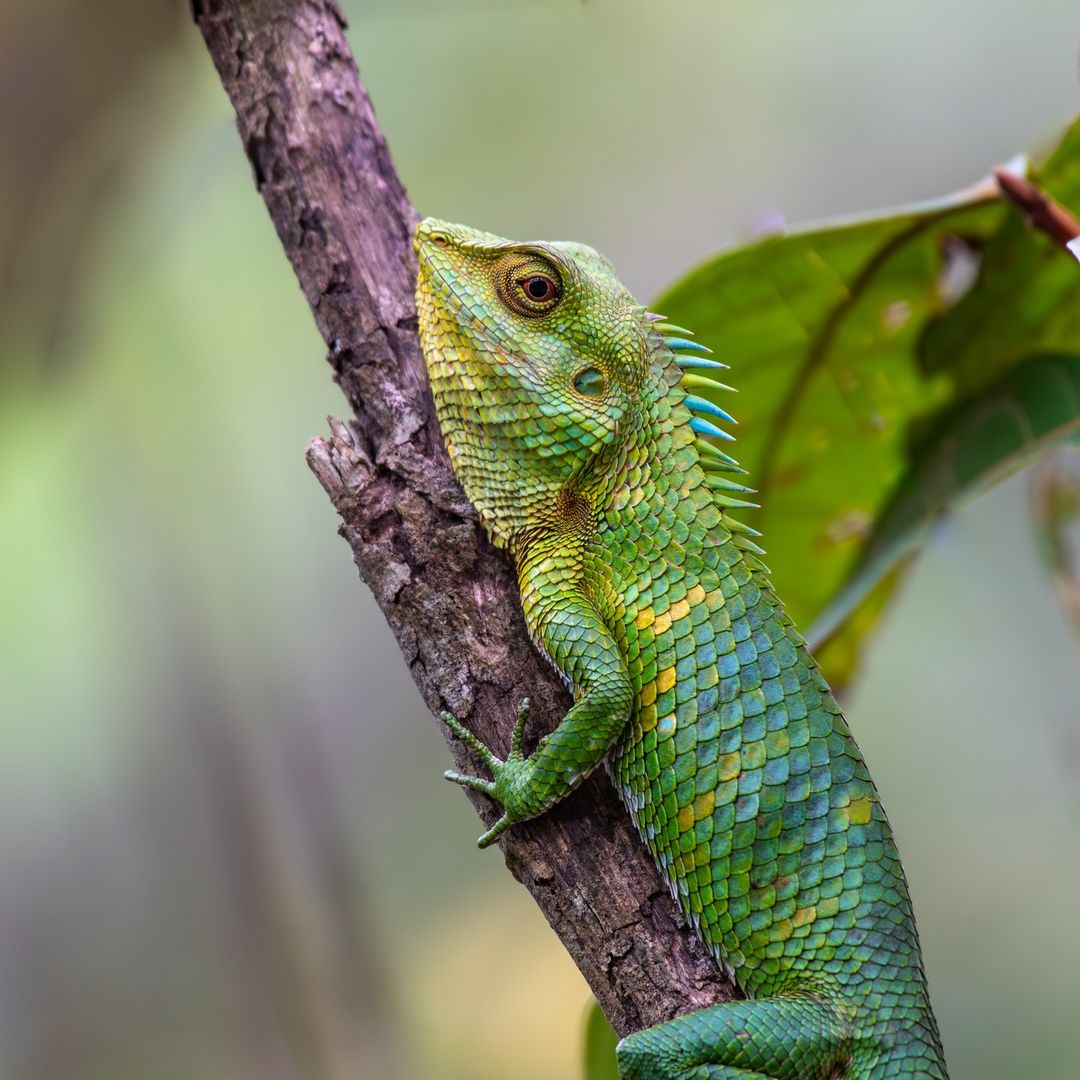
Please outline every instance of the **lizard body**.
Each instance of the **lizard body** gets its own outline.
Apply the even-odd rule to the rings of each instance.
[[[845,718],[768,582],[751,530],[731,514],[748,507],[738,465],[716,445],[730,416],[702,394],[723,388],[708,377],[721,366],[685,334],[639,306],[597,252],[578,244],[520,244],[428,218],[417,229],[419,327],[437,414],[453,467],[492,541],[514,559],[529,632],[572,688],[576,704],[528,758],[522,756],[523,706],[506,762],[499,759],[447,713],[444,720],[492,771],[493,780],[450,773],[449,778],[494,798],[504,814],[480,842],[486,847],[509,825],[545,812],[605,760],[636,825],[688,920],[747,996],[630,1035],[617,1048],[625,1080],[882,1080],[894,1077],[947,1078],[927,991],[907,887],[885,812]]]

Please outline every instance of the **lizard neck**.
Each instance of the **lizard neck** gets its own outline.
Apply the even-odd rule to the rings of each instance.
[[[604,583],[619,592],[638,575],[630,549],[642,544],[668,550],[677,561],[700,558],[705,549],[731,538],[720,509],[706,483],[680,381],[681,373],[667,348],[653,350],[649,382],[643,389],[641,407],[623,416],[618,437],[599,450],[578,473],[561,482],[542,485],[534,476],[529,485],[536,498],[515,500],[513,508],[498,511],[501,546],[508,548],[523,574],[529,564],[560,549],[571,553],[590,593]],[[663,571],[654,563],[644,569],[650,576]],[[500,543],[489,526],[494,543]]]

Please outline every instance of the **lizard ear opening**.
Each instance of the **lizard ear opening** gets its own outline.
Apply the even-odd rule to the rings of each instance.
[[[582,369],[575,377],[573,386],[576,392],[586,397],[597,398],[603,395],[606,389],[606,381],[603,374],[595,367],[590,366]]]

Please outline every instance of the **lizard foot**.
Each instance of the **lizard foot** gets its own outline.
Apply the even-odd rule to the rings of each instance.
[[[441,718],[453,735],[468,747],[490,770],[494,779],[489,780],[448,770],[444,773],[445,779],[492,798],[503,808],[504,812],[497,822],[477,840],[478,847],[482,849],[490,845],[513,823],[531,814],[515,814],[507,802],[516,786],[514,782],[519,778],[525,763],[522,753],[524,733],[530,712],[530,700],[525,697],[519,707],[511,741],[510,753],[505,761],[499,757],[470,731],[451,713],[443,711]]]

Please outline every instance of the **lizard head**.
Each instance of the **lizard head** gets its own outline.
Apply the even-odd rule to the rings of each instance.
[[[426,218],[416,229],[415,244],[419,262],[417,298],[421,339],[439,422],[456,475],[497,544],[511,544],[514,537],[565,512],[567,494],[589,500],[627,432],[639,429],[650,398],[668,391],[650,360],[650,324],[645,312],[616,278],[611,265],[591,248],[572,243],[515,243],[469,228]]]

